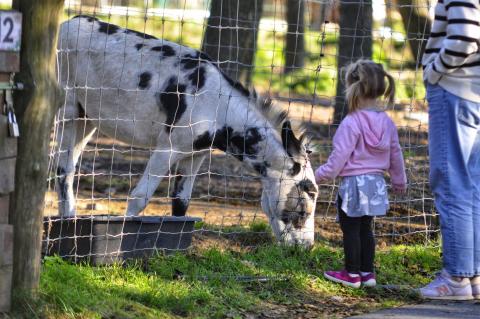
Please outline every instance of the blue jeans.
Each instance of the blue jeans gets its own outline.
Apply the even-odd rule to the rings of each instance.
[[[469,277],[480,275],[480,104],[463,99],[448,92],[438,85],[427,85],[427,98],[429,105],[429,142],[430,164],[430,186],[435,198],[435,204],[440,216],[443,252],[443,266],[452,276]]]

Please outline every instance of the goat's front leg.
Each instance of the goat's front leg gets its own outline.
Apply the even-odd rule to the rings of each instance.
[[[193,154],[185,158],[178,162],[176,169],[176,173],[173,192],[172,193],[172,216],[185,216],[191,197],[193,186],[199,169],[206,156],[207,155],[199,155]]]
[[[170,167],[174,167],[179,159],[180,160],[183,155],[168,149],[170,150],[155,150],[152,156],[151,156],[141,179],[129,196],[128,201],[127,216],[137,216],[146,206],[163,178],[170,176]]]

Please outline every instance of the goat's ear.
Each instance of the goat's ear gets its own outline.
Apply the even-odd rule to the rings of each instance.
[[[290,121],[288,121],[288,120],[283,123],[282,128],[281,137],[283,146],[287,153],[290,157],[293,157],[301,153],[301,140],[297,139],[292,130]]]
[[[303,133],[299,138],[302,149],[307,155],[311,154],[313,151],[311,143],[312,143],[313,136],[307,133]]]

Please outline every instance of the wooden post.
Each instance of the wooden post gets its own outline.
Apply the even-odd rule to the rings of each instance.
[[[15,80],[24,84],[24,91],[14,94],[14,103],[20,128],[20,136],[18,140],[18,153],[16,166],[15,191],[11,201],[10,210],[10,218],[14,228],[13,281],[14,305],[16,302],[15,295],[20,294],[34,295],[39,284],[41,249],[42,223],[46,185],[48,160],[47,156],[51,130],[55,113],[60,102],[55,100],[60,96],[55,75],[55,62],[56,44],[60,15],[64,4],[64,0],[13,0],[13,8],[23,14],[22,52],[20,73],[16,76]]]
[[[0,32],[0,145],[0,313],[7,312],[10,310],[11,300],[11,287],[13,267],[13,226],[9,224],[9,210],[10,194],[14,189],[15,164],[17,152],[17,139],[9,134],[9,127],[13,119],[11,109],[11,85],[10,81],[12,73],[19,71],[20,65],[20,45],[21,23],[21,16],[18,12],[1,10],[0,13],[0,24],[3,32]]]
[[[8,224],[8,218],[10,194],[14,189],[15,160],[17,152],[17,139],[8,136],[8,130],[7,115],[3,114],[3,110],[0,110],[0,312],[8,312],[10,308],[11,298],[12,265],[13,263],[12,257],[13,251],[13,226]],[[10,77],[8,73],[0,73],[0,83],[8,83]],[[0,89],[0,107],[3,108],[4,100],[4,91]],[[0,66],[5,55],[2,51],[0,54]]]

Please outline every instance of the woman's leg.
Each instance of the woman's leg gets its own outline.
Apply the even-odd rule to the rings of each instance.
[[[474,240],[475,208],[476,204],[475,187],[477,177],[473,176],[477,164],[471,164],[478,155],[478,132],[480,125],[480,113],[478,109],[478,103],[467,101],[449,93],[439,86],[429,85],[427,89],[427,97],[429,104],[429,141],[430,163],[430,185],[435,197],[435,204],[440,216],[441,229],[443,245],[443,261],[444,267],[450,275],[458,277],[470,277],[474,275],[474,265],[475,253]]]
[[[474,240],[474,275],[480,277],[480,185],[476,185],[474,196],[475,201],[474,202],[473,222]],[[478,176],[478,184],[480,184],[480,176]],[[479,153],[480,156],[480,150]],[[480,279],[479,282],[480,284]]]
[[[475,190],[479,175],[475,174],[475,167],[479,168],[477,160],[479,144],[478,133],[480,122],[479,104],[465,100],[448,92],[438,85],[427,85],[427,98],[429,105],[429,146],[430,168],[430,186],[434,195],[436,208],[439,213],[442,238],[444,270],[428,285],[420,289],[421,296],[431,299],[468,300],[473,298],[470,280],[465,277],[472,277],[475,273],[475,246],[478,221],[475,213],[477,202]]]
[[[476,116],[478,126],[476,139],[468,162],[469,173],[472,179],[473,193],[473,217],[474,257],[473,270],[475,276],[480,276],[480,103],[477,103],[476,107],[472,107],[472,111],[476,110],[477,118]],[[479,284],[479,289],[478,293],[480,294],[480,279],[476,279]]]

